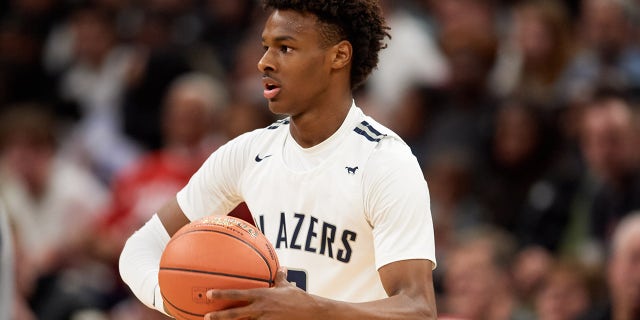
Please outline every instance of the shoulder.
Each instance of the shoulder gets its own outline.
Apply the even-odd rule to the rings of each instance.
[[[403,145],[408,148],[405,142],[393,131],[373,118],[366,115],[358,108],[357,111],[358,114],[353,126],[353,132],[368,141],[375,144],[376,149],[385,148],[388,146],[394,146],[402,148]]]
[[[365,173],[369,179],[378,180],[391,175],[395,175],[405,173],[418,176],[422,174],[419,164],[410,147],[393,131],[370,117],[363,115],[362,119],[355,125],[353,131],[366,141],[370,148]]]
[[[402,138],[390,129],[370,117],[366,116],[354,127],[354,132],[362,136],[372,144],[372,151],[368,162],[376,164],[380,164],[384,167],[392,167],[397,163],[415,162],[415,157],[410,148]]]

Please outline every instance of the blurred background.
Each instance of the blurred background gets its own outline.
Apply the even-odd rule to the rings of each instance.
[[[640,207],[640,1],[634,0],[442,0],[382,0],[392,39],[380,56],[379,67],[356,95],[356,102],[364,111],[398,133],[413,149],[429,184],[439,266],[434,273],[439,314],[462,319],[627,319],[640,319],[640,229],[636,212]],[[117,270],[117,258],[126,238],[182,187],[209,154],[229,139],[277,120],[267,109],[256,64],[262,53],[260,36],[265,17],[257,0],[0,0],[0,190],[1,216],[0,319],[163,319],[162,315],[140,305],[121,282]],[[247,218],[246,207],[239,206],[233,214]]]

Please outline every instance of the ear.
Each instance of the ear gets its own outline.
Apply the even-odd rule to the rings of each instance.
[[[346,40],[343,40],[333,46],[333,54],[331,66],[335,69],[341,69],[349,65],[352,59],[353,49],[350,42]]]

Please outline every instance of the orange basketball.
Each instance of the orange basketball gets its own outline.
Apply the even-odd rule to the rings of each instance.
[[[243,302],[220,300],[211,301],[205,296],[208,289],[234,289],[267,288],[273,286],[279,265],[273,246],[257,228],[245,221],[237,218],[225,216],[210,216],[187,224],[175,233],[167,245],[161,257],[159,275],[159,283],[166,310],[178,319],[196,319],[201,320],[206,313],[231,307],[242,305]]]

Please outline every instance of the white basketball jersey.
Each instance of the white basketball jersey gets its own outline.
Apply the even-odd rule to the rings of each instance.
[[[226,214],[240,202],[245,200],[256,223],[276,249],[281,264],[289,269],[288,279],[310,293],[337,300],[353,302],[363,302],[387,297],[376,269],[392,262],[407,259],[427,259],[435,262],[433,231],[427,186],[417,161],[407,146],[397,135],[365,115],[354,105],[340,129],[328,141],[332,150],[324,160],[309,170],[293,170],[283,158],[283,147],[290,136],[288,119],[281,120],[268,127],[245,134],[231,141],[213,154],[178,195],[178,203],[187,216],[192,220],[211,214]]]

